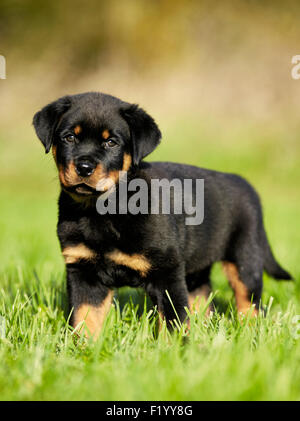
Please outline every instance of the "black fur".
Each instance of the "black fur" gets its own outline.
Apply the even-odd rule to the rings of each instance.
[[[96,200],[100,193],[88,186],[81,194],[73,186],[67,187],[63,185],[59,200],[59,217],[57,231],[62,249],[68,246],[82,243],[97,254],[95,261],[80,260],[72,264],[67,264],[67,278],[70,306],[75,308],[84,302],[99,305],[106,296],[109,289],[122,286],[143,286],[159,309],[169,321],[176,317],[165,291],[168,290],[181,322],[185,319],[189,293],[200,285],[209,284],[210,270],[213,263],[219,261],[233,262],[238,269],[240,277],[249,292],[249,299],[259,306],[261,297],[263,269],[276,279],[291,279],[290,275],[279,266],[272,254],[264,229],[261,207],[257,193],[242,177],[187,165],[164,162],[145,163],[141,160],[158,145],[161,135],[153,119],[136,105],[129,104],[111,96],[97,93],[86,93],[62,98],[48,105],[35,115],[33,122],[35,129],[47,152],[52,145],[56,146],[56,158],[58,166],[65,168],[71,160],[75,163],[83,157],[96,164],[100,163],[107,172],[122,169],[124,152],[132,157],[132,164],[128,170],[128,179],[143,178],[149,185],[152,178],[181,179],[205,179],[205,218],[201,225],[185,225],[185,214],[157,215],[99,215],[96,210]],[[137,254],[144,256],[151,263],[151,268],[144,278],[135,270],[124,265],[118,265],[105,258],[105,254],[116,249],[130,256]],[[109,148],[99,136],[103,129],[108,130],[116,146]],[[74,142],[66,142],[66,137],[78,124],[83,129]]]
[[[132,105],[131,107],[124,107],[124,109],[121,109],[121,114],[127,122],[129,126],[130,130],[131,138],[133,149],[133,165],[139,165],[140,161],[153,151],[159,143],[161,137],[161,133],[152,117],[151,117],[136,105]]]
[[[70,106],[70,102],[69,97],[62,97],[62,98],[50,104],[43,108],[40,112],[36,113],[34,117],[33,122],[37,135],[43,144],[45,148],[45,152],[48,153],[53,143],[53,139],[56,127],[60,117]]]

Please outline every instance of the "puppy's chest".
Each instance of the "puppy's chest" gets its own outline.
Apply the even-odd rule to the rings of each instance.
[[[82,218],[78,221],[78,228],[84,240],[84,244],[89,245],[94,253],[99,275],[105,284],[118,287],[123,285],[134,286],[141,285],[150,273],[152,266],[150,260],[142,250],[142,239],[134,233],[134,227],[130,228],[133,235],[129,235],[128,231],[116,226],[109,220],[97,220]]]
[[[111,247],[116,247],[120,243],[121,237],[121,232],[114,225],[111,221],[103,218],[103,221],[100,217],[99,219],[93,218],[83,217],[78,220],[76,229],[78,230],[79,235],[83,238],[85,242],[92,245],[99,252]]]

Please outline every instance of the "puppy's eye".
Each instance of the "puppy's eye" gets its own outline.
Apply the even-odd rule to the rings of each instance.
[[[110,148],[115,146],[118,144],[112,139],[108,139],[105,143],[105,147],[106,147]]]
[[[68,135],[64,137],[64,141],[65,140],[69,142],[74,142],[75,140],[75,136],[73,135]]]

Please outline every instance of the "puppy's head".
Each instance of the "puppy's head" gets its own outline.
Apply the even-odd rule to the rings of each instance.
[[[141,160],[155,149],[159,142],[161,137],[160,131],[153,119],[144,111],[136,105],[127,103],[109,95],[91,92],[72,96],[65,96],[46,106],[34,116],[33,123],[37,135],[43,144],[47,154],[51,149],[58,168],[60,181],[62,188],[76,198],[98,195],[114,186],[119,181],[119,171],[127,171],[132,167],[138,166]]]

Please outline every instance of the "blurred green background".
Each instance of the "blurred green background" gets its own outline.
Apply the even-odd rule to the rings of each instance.
[[[45,156],[31,125],[33,115],[38,109],[59,96],[91,90],[102,91],[141,105],[156,119],[163,133],[162,144],[149,159],[173,160],[226,171],[237,172],[248,178],[261,194],[266,216],[267,229],[283,260],[288,257],[280,250],[287,235],[288,224],[292,219],[291,235],[298,239],[299,231],[298,213],[300,204],[299,185],[299,125],[300,81],[291,77],[291,57],[299,53],[300,27],[300,4],[295,1],[240,1],[221,2],[172,0],[136,1],[76,1],[1,0],[0,5],[0,53],[7,58],[7,80],[0,80],[0,139],[1,219],[1,265],[13,264],[29,255],[36,256],[34,246],[39,249],[39,263],[42,255],[51,262],[58,251],[55,237],[56,199],[58,192],[55,169],[50,155]],[[47,236],[33,225],[45,223],[47,219]],[[29,230],[32,240],[29,245],[24,230]],[[49,247],[41,247],[42,240]],[[297,253],[294,247],[288,253]]]
[[[299,311],[300,201],[300,152],[299,137],[300,81],[291,77],[292,57],[300,52],[300,4],[296,1],[214,1],[178,0],[74,1],[0,0],[0,54],[7,58],[7,78],[0,81],[0,282],[5,291],[10,291],[12,298],[4,300],[7,306],[18,289],[32,291],[38,279],[43,281],[39,288],[61,288],[64,270],[55,231],[59,187],[51,154],[47,155],[37,139],[31,124],[34,113],[49,102],[60,96],[92,90],[106,92],[142,106],[155,118],[163,133],[162,143],[148,159],[177,161],[219,170],[238,173],[247,178],[261,195],[267,231],[277,259],[296,277],[296,285],[279,283],[266,279],[264,297],[265,302],[273,295],[275,310],[285,311],[292,302]],[[216,283],[228,299],[232,296],[226,282],[217,270]],[[14,396],[31,396],[28,390]],[[183,397],[171,393],[168,398]],[[223,396],[220,388],[218,398]]]

